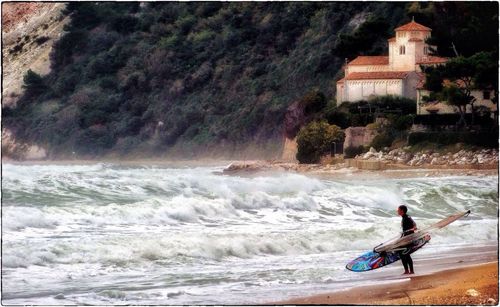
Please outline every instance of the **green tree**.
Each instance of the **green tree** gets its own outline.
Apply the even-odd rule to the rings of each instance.
[[[480,51],[493,51],[498,50],[498,2],[471,2],[445,1],[443,2],[416,2],[408,4],[406,10],[408,22],[413,16],[417,22],[432,28],[432,35],[428,41],[430,45],[437,47],[437,52],[443,56],[456,56],[456,53],[465,56],[471,56]]]
[[[495,103],[499,102],[498,101],[498,89],[499,85],[498,64],[498,52],[480,52],[471,57],[476,66],[476,72],[474,75],[474,84],[479,88],[494,88],[494,96],[491,100]]]
[[[24,83],[22,87],[25,89],[28,95],[37,95],[43,92],[47,87],[44,82],[43,78],[41,76],[30,69],[29,69],[23,78]]]
[[[445,100],[447,103],[456,107],[460,115],[459,125],[466,124],[465,119],[466,107],[471,104],[472,116],[472,120],[474,120],[474,105],[475,99],[471,92],[476,88],[484,88],[491,87],[497,89],[498,85],[498,58],[494,52],[481,52],[469,57],[460,56],[453,58],[444,65],[433,68],[429,68],[425,70],[427,82],[423,86],[428,90],[433,91],[435,97]],[[495,89],[495,97],[498,95]]]
[[[460,115],[460,119],[458,125],[466,124],[465,120],[465,116],[466,110],[467,105],[471,104],[475,98],[470,95],[470,90],[465,89],[467,88],[460,87],[454,84],[449,84],[451,85],[444,86],[441,93],[443,98],[445,99],[447,103],[457,108]]]
[[[389,24],[384,18],[371,16],[351,34],[340,34],[338,42],[334,48],[334,52],[336,55],[351,59],[360,54],[370,53],[368,52],[373,49],[373,45],[381,38],[386,39],[389,37]]]
[[[344,138],[344,133],[338,126],[330,125],[325,121],[314,121],[300,129],[297,137],[298,151],[296,156],[300,163],[315,163],[319,162],[321,155],[330,150],[332,143],[342,141]]]

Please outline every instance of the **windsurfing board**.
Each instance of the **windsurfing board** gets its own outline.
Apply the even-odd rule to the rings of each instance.
[[[373,270],[390,264],[400,260],[400,253],[407,254],[413,253],[422,247],[429,242],[431,238],[429,234],[425,234],[425,235],[421,237],[408,246],[404,247],[388,252],[380,252],[380,253],[373,251],[368,252],[360,256],[349,262],[346,266],[347,269],[355,272],[359,272]]]

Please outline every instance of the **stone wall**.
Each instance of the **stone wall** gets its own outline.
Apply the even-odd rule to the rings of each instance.
[[[290,139],[286,137],[285,138],[284,145],[281,159],[284,161],[289,162],[297,162],[299,161],[296,159],[297,149],[298,151],[297,146],[296,136],[294,139]]]
[[[348,147],[368,146],[376,135],[377,134],[375,130],[369,129],[365,127],[350,127],[344,130],[345,134],[344,149]]]
[[[410,152],[400,148],[386,152],[382,151],[378,152],[372,148],[368,152],[358,156],[354,159],[350,159],[346,160],[347,166],[367,170],[378,170],[411,167],[438,169],[497,169],[499,158],[497,149],[484,149],[473,151],[461,150],[455,153],[450,152],[444,153],[434,152],[430,150],[422,151],[415,153]]]

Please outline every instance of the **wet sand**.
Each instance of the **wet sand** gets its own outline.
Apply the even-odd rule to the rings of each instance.
[[[498,261],[489,263],[460,268],[446,270],[426,275],[415,275],[408,278],[401,276],[402,281],[388,284],[353,288],[348,290],[302,298],[293,299],[271,304],[284,305],[306,305],[323,304],[334,305],[345,304],[368,305],[485,305],[498,305]]]

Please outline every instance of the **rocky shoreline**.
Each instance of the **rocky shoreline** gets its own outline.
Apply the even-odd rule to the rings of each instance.
[[[496,171],[498,168],[498,151],[494,149],[485,149],[474,151],[461,150],[454,153],[449,152],[445,153],[433,152],[429,150],[413,153],[407,148],[396,149],[377,152],[375,149],[371,148],[368,152],[357,156],[353,159],[333,158],[329,158],[323,159],[321,164],[308,164],[290,163],[279,161],[239,161],[231,163],[228,167],[223,170],[223,174],[229,175],[248,174],[254,174],[259,172],[280,171],[289,171],[303,173],[334,173],[366,171],[395,170],[422,170],[429,169],[439,171],[447,170],[452,171],[459,171],[482,170]]]
[[[367,160],[401,164],[409,166],[443,165],[447,166],[484,165],[497,165],[499,159],[497,150],[493,149],[485,149],[474,151],[461,150],[455,153],[449,152],[443,154],[430,150],[420,151],[416,153],[411,153],[408,147],[386,151],[377,152],[373,147],[365,154],[356,156],[355,159]]]

